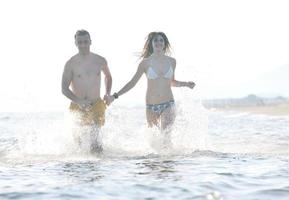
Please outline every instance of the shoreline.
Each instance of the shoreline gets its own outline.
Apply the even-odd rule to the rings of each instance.
[[[271,105],[253,106],[232,106],[213,108],[220,111],[233,111],[242,112],[246,112],[254,114],[261,114],[273,116],[289,116],[289,103],[284,103],[276,105]]]

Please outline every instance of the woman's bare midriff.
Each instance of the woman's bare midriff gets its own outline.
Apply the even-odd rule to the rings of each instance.
[[[171,88],[171,81],[167,79],[163,79],[165,80],[148,80],[148,86],[146,96],[146,104],[158,104],[172,100],[174,100],[173,94]]]

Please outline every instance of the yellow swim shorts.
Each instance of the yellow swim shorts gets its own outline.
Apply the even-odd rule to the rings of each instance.
[[[90,125],[97,124],[99,127],[104,125],[105,121],[105,114],[106,106],[105,102],[101,99],[98,99],[92,106],[92,107],[86,109],[82,109],[78,104],[71,102],[70,106],[69,108],[72,113],[77,115],[77,116],[80,120],[82,125]]]

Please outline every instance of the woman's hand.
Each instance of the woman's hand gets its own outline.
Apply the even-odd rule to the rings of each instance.
[[[196,84],[194,82],[190,81],[186,83],[186,86],[192,89],[194,88]]]

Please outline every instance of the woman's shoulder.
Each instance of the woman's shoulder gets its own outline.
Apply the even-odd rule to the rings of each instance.
[[[149,57],[143,58],[142,61],[143,63],[147,63],[151,62],[152,58],[150,55]]]
[[[171,61],[174,61],[177,60],[173,57],[166,55],[166,58]]]
[[[176,65],[176,59],[170,56],[166,56],[169,62],[174,66]]]
[[[145,69],[148,67],[151,59],[150,57],[146,58],[143,58],[140,63],[139,65],[143,67]]]

